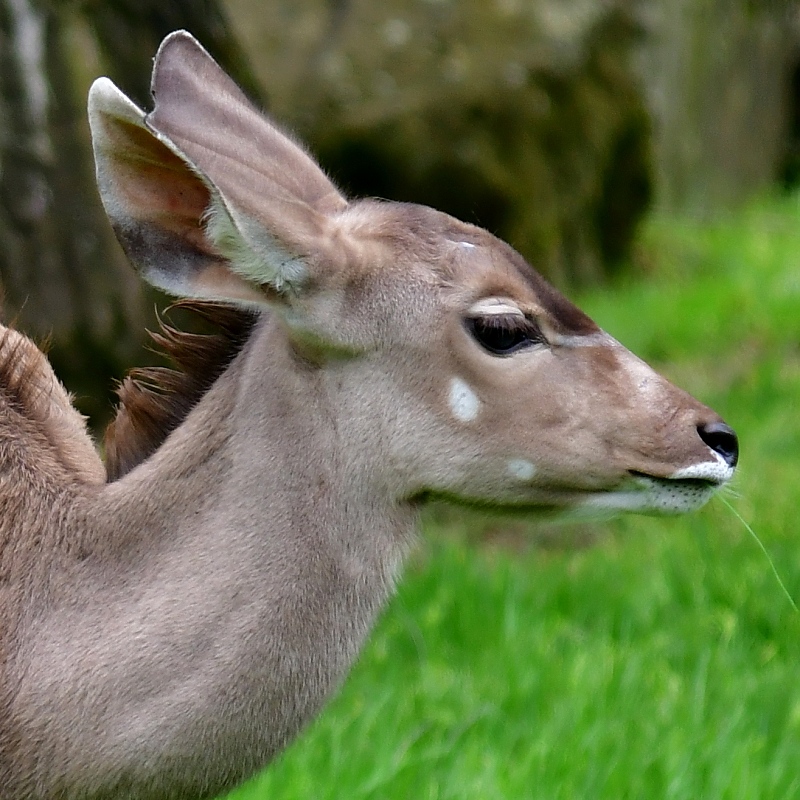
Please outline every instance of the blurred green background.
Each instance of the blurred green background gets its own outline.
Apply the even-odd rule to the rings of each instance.
[[[754,527],[792,597],[800,600],[800,551],[797,534],[800,470],[800,4],[785,0],[211,0],[0,0],[0,299],[3,317],[40,339],[49,338],[56,369],[98,429],[110,415],[114,379],[145,359],[143,331],[165,300],[144,289],[121,255],[97,199],[85,115],[85,95],[92,78],[105,73],[146,107],[151,59],[161,38],[176,27],[190,29],[257,102],[304,140],[346,192],[428,203],[486,227],[509,241],[613,335],[721,414],[739,431],[743,455],[735,486],[723,499]],[[724,502],[685,519],[626,518],[612,524],[535,529],[521,521],[474,519],[448,508],[433,508],[425,520],[426,538],[356,670],[322,717],[276,764],[233,798],[800,798],[800,616],[785,597],[762,550]]]

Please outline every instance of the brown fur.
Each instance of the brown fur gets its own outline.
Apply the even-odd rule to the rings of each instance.
[[[258,314],[232,305],[203,301],[179,301],[169,308],[190,311],[215,328],[217,332],[201,334],[181,331],[159,318],[160,332],[149,334],[157,346],[177,368],[151,367],[132,370],[117,389],[120,402],[115,418],[107,429],[104,440],[108,480],[117,480],[155,452],[171,432],[177,428],[242,348],[258,318]]]
[[[45,466],[55,474],[84,483],[97,483],[103,480],[104,470],[86,430],[85,419],[72,407],[72,399],[55,376],[46,357],[30,339],[12,329],[0,326],[0,412],[5,417],[14,417],[16,424],[36,438],[40,447],[25,447],[26,437],[9,434],[0,441],[0,448],[6,461],[12,451],[19,452],[13,460],[23,459],[40,470]],[[2,430],[11,430],[3,425]]]

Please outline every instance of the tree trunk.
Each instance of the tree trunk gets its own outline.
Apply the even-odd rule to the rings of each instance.
[[[778,178],[785,159],[790,127],[790,99],[792,70],[800,42],[798,0],[640,0],[649,33],[641,51],[639,70],[654,120],[657,203],[662,209],[706,213],[728,208],[771,185]]]
[[[176,28],[189,27],[253,95],[257,86],[230,34],[222,12],[213,0],[154,0],[150,2],[90,2],[79,4],[51,0],[0,0],[0,283],[3,317],[34,336],[52,340],[50,355],[58,374],[77,395],[78,406],[98,423],[109,413],[112,378],[138,358],[145,321],[152,317],[152,297],[145,292],[116,243],[96,192],[86,116],[86,94],[91,78],[106,73],[143,105],[149,102],[148,82],[152,58],[163,35]]]

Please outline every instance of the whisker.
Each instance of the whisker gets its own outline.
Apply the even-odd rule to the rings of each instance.
[[[785,585],[779,574],[769,553],[764,545],[752,528],[733,506],[723,497],[718,495],[720,500],[734,515],[743,525],[758,545],[766,558],[773,573],[779,585],[795,612],[800,613],[800,610]]]

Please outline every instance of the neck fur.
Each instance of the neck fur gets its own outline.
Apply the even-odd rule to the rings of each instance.
[[[17,720],[26,741],[38,742],[43,781],[54,763],[71,764],[70,783],[90,794],[96,787],[161,780],[167,797],[215,796],[265,764],[316,711],[345,675],[390,592],[415,526],[415,512],[386,498],[364,503],[360,475],[349,475],[327,389],[316,370],[277,346],[275,325],[264,320],[232,364],[155,454],[119,480],[87,491],[75,499],[71,518],[94,535],[80,558],[66,558],[41,613],[19,649],[17,709],[38,709],[36,717]],[[231,776],[223,785],[212,780],[218,774]]]

